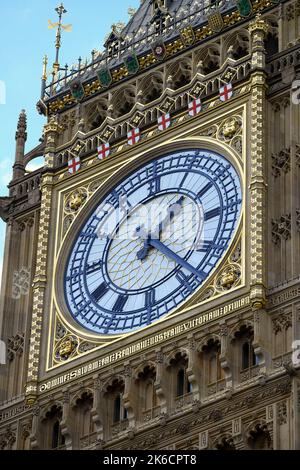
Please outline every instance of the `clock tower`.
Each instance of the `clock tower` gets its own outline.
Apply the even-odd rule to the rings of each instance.
[[[59,65],[61,34],[70,27],[62,24],[65,7],[58,7],[59,22],[50,26],[56,29],[56,55],[49,84],[45,58],[41,96],[36,109],[48,119],[40,143],[26,154],[26,112],[20,114],[16,136],[16,155],[8,197],[0,198],[1,216],[7,224],[0,309],[0,338],[6,346],[5,363],[0,366],[0,449],[201,449],[300,449],[300,370],[297,349],[300,338],[300,202],[299,197],[300,163],[299,108],[297,86],[300,67],[300,11],[298,1],[256,0],[228,1],[144,0],[126,25],[114,24],[102,51],[93,50],[91,59],[70,70]],[[26,170],[29,162],[39,156],[45,157],[43,167],[30,173]]]

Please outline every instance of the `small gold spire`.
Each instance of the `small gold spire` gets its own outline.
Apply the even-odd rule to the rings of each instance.
[[[43,71],[42,80],[47,80],[47,72],[48,58],[46,54],[43,59]]]

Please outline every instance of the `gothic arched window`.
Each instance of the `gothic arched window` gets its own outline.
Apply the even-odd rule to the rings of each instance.
[[[220,355],[221,357],[221,345],[219,339],[215,338],[210,338],[207,342],[202,348],[202,365],[204,373],[203,375],[205,383],[210,386],[224,379],[224,372],[221,366]]]
[[[52,442],[51,447],[52,449],[56,449],[65,444],[65,439],[63,435],[62,437],[61,431],[60,422],[58,419],[54,424],[52,430]]]
[[[236,348],[237,361],[239,362],[239,367],[241,371],[245,371],[252,368],[254,366],[258,365],[258,358],[255,353],[253,346],[253,342],[254,336],[253,327],[250,325],[243,324],[240,328],[235,334]]]
[[[114,401],[114,407],[113,418],[113,422],[116,423],[120,422],[121,418],[121,397],[119,393],[115,398]]]
[[[65,445],[65,439],[61,432],[62,410],[61,405],[53,405],[51,409],[46,412],[42,423],[43,429],[41,433],[43,441],[43,448],[48,449],[56,449]]]
[[[254,351],[251,340],[246,340],[242,346],[242,369],[244,370],[249,368],[250,367],[257,365],[257,358]]]
[[[180,368],[177,374],[177,397],[178,397],[182,396],[191,392],[191,385],[188,379],[186,371],[186,368]]]
[[[93,407],[93,396],[92,392],[88,390],[88,391],[82,393],[80,397],[76,401],[75,405],[73,409],[74,415],[73,420],[74,418],[74,425],[77,429],[79,438],[81,439],[88,436],[94,432],[94,425],[91,412]]]
[[[113,407],[113,423],[115,424],[127,419],[127,410],[124,408],[123,403],[123,398],[121,393],[117,394],[114,400]]]
[[[271,448],[271,444],[272,442],[270,434],[266,424],[261,423],[257,423],[254,427],[249,433],[248,444],[249,448],[253,450],[270,450]]]

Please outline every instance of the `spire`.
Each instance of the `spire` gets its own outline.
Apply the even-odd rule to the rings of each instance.
[[[56,29],[56,39],[55,44],[56,52],[55,61],[53,64],[53,69],[52,73],[54,82],[57,78],[58,72],[60,71],[59,54],[61,46],[62,31],[69,32],[73,29],[71,24],[65,25],[62,24],[62,18],[67,12],[62,2],[55,10],[58,15],[58,22],[53,23],[51,20],[48,20],[48,29]]]
[[[25,144],[27,139],[27,121],[26,114],[25,110],[22,110],[19,116],[18,124],[16,134],[16,144],[15,163],[13,167],[13,180],[17,179],[23,176],[25,172],[24,161],[25,148]]]
[[[47,80],[47,76],[48,76],[47,72],[48,58],[46,54],[43,59],[43,71],[42,78],[41,95],[41,99],[45,98],[44,97]]]

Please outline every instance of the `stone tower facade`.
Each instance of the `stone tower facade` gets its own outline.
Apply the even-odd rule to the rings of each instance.
[[[300,449],[300,371],[295,352],[300,332],[300,107],[297,101],[297,80],[300,76],[300,0],[251,0],[229,1],[143,0],[127,25],[114,25],[102,52],[94,51],[90,60],[70,69],[54,64],[51,84],[44,77],[38,111],[48,117],[41,143],[26,154],[26,114],[20,113],[16,136],[16,156],[8,197],[0,198],[0,214],[7,224],[0,308],[0,339],[6,346],[6,361],[0,368],[0,449]],[[189,148],[206,149],[228,158],[240,176],[243,197],[241,218],[232,242],[205,282],[180,305],[159,321],[128,334],[99,335],[79,326],[64,306],[63,275],[67,258],[75,236],[97,202],[132,171],[161,155]],[[30,173],[26,171],[27,164],[39,155],[44,157],[44,167]],[[169,123],[158,127],[162,118]],[[133,131],[139,138],[131,140]]]

